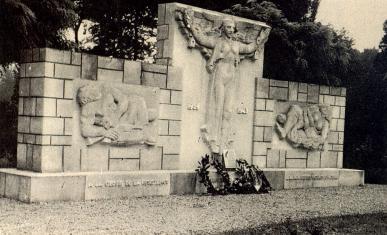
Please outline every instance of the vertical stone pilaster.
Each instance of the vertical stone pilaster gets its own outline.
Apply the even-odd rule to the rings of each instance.
[[[29,170],[39,172],[63,172],[64,152],[65,146],[71,146],[72,134],[71,130],[73,109],[72,107],[73,95],[72,87],[74,79],[79,79],[81,74],[81,67],[71,62],[80,56],[71,53],[73,52],[56,50],[48,48],[36,49],[30,50],[26,50],[24,58],[31,58],[23,61],[26,63],[21,64],[22,70],[20,76],[19,87],[18,140],[17,169]],[[28,55],[32,53],[32,58]]]

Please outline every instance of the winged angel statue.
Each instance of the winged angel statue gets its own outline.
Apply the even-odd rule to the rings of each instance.
[[[218,154],[223,153],[232,142],[230,125],[233,109],[233,98],[235,91],[239,64],[241,60],[247,58],[255,60],[261,52],[270,32],[270,28],[262,26],[249,24],[242,22],[235,23],[231,17],[220,19],[213,15],[195,12],[188,7],[186,10],[176,10],[176,18],[182,32],[187,38],[189,48],[198,48],[206,59],[207,61],[206,69],[210,75],[208,96],[205,123],[201,128],[202,134],[212,153]]]

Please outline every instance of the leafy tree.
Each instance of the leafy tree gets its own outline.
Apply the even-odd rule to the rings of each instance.
[[[380,44],[380,51],[373,49],[365,50],[351,60],[355,63],[351,67],[351,75],[353,78],[349,83],[349,87],[347,95],[347,109],[349,114],[346,118],[346,125],[345,150],[346,156],[345,167],[362,169],[366,170],[366,181],[374,183],[387,183],[387,159],[386,157],[387,147],[387,80],[386,76],[387,70],[387,55],[386,50],[387,34],[386,21],[384,27],[385,34]]]
[[[175,2],[170,0],[159,1],[155,0],[130,1],[122,0],[114,0],[110,1],[100,0],[76,0],[75,4],[78,15],[77,19],[74,25],[74,30],[76,33],[75,42],[79,46],[78,31],[79,31],[83,20],[90,20],[96,23],[90,29],[92,40],[96,46],[89,51],[101,55],[138,60],[142,60],[156,54],[155,42],[157,18],[157,3]],[[221,10],[238,2],[237,0],[216,1],[182,0],[181,3],[183,3],[214,10]]]
[[[293,10],[288,9],[287,13],[292,20],[298,20],[294,22],[288,20],[286,15],[272,2],[251,0],[244,4],[239,4],[226,11],[228,13],[260,21],[266,22],[273,27],[265,48],[264,76],[281,80],[300,81],[314,83],[323,83],[331,85],[336,85],[344,83],[347,76],[350,61],[353,55],[352,40],[346,36],[345,30],[338,32],[329,26],[324,25],[310,21],[314,18],[317,11],[318,1],[313,4],[313,1],[301,1],[302,4],[293,7]],[[287,6],[284,2],[278,1],[283,7]]]
[[[132,1],[118,0],[107,1],[103,0],[77,0],[75,3],[78,14],[78,18],[75,25],[75,31],[78,31],[82,21],[86,19],[96,23],[90,28],[90,32],[96,45],[90,52],[101,55],[118,57],[119,58],[142,59],[147,55],[151,54],[154,49],[154,43],[148,42],[149,38],[156,36],[156,29],[157,0]],[[78,41],[77,36],[75,41]]]
[[[18,74],[17,69],[15,65],[4,66],[0,66],[0,114],[0,125],[1,129],[0,134],[0,167],[14,167],[16,163],[16,146],[17,124],[17,108],[18,96],[17,98],[18,90],[18,85],[15,81]]]
[[[58,48],[67,48],[70,46],[64,37],[65,29],[70,26],[75,16],[73,9],[73,2],[70,0],[0,0],[0,64],[4,64],[17,61],[21,49],[27,48],[48,46]]]
[[[288,20],[292,22],[310,21],[314,21],[317,14],[317,10],[320,2],[320,0],[271,0],[283,13]],[[255,2],[261,3],[265,1],[263,0],[259,0]],[[248,2],[252,2],[254,1],[250,1]]]

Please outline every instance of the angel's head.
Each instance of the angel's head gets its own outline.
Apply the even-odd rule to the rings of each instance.
[[[221,28],[222,32],[223,33],[228,37],[232,37],[233,34],[236,33],[236,27],[235,22],[231,19],[229,18],[225,18],[222,22]]]

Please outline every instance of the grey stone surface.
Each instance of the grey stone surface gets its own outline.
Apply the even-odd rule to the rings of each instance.
[[[308,85],[309,84],[303,83],[299,83],[299,92],[306,93],[307,93]]]
[[[140,150],[140,169],[143,170],[161,170],[163,152],[162,151],[162,147],[145,147]]]
[[[64,93],[63,89],[64,83],[64,81],[59,79],[45,78],[32,78],[31,81],[31,86],[30,95],[33,96],[44,97],[59,98],[63,98]]]
[[[81,58],[82,54],[78,52],[72,52],[72,55],[71,64],[76,65],[81,65]]]
[[[337,152],[334,152],[326,151],[321,153],[321,167],[324,168],[336,168],[337,166]]]
[[[364,185],[364,171],[360,170],[342,169],[340,169],[339,172],[339,185],[342,186],[353,186]]]
[[[5,196],[5,192],[6,184],[5,186],[6,174],[4,173],[0,172],[0,196],[3,197]]]
[[[319,101],[319,86],[317,85],[308,85],[307,101],[311,103],[318,103]]]
[[[133,61],[129,61],[125,60],[124,65],[124,83],[136,85],[140,85],[141,83],[141,63],[139,62]]]
[[[269,98],[273,99],[282,100],[288,100],[288,88],[276,87],[270,87],[270,89]]]
[[[59,64],[55,64],[55,70],[54,77],[58,78],[71,79],[71,80],[75,79],[79,79],[81,75],[80,70],[80,66],[70,65]]]
[[[266,168],[266,164],[267,158],[266,153],[265,155],[261,155],[257,156],[253,155],[252,158],[252,164],[253,164],[259,167],[260,168]]]
[[[117,159],[109,159],[109,166],[108,170],[111,171],[135,171],[140,170],[140,159],[121,159],[115,158]]]
[[[144,63],[142,63],[142,71],[153,72],[155,73],[166,74],[168,70],[167,67],[168,66],[156,64]]]
[[[262,79],[257,79],[256,92],[256,97],[259,98],[269,98],[269,79],[264,79],[260,78]]]
[[[292,101],[297,101],[298,95],[298,83],[294,82],[289,82],[289,100]]]
[[[94,146],[96,145],[92,146],[87,149],[82,149],[81,160],[81,171],[107,171],[108,169],[108,163],[109,159],[108,152],[108,148],[104,148],[104,146]]]
[[[334,169],[330,170],[314,170],[307,169],[309,170],[297,170],[285,171],[285,179],[284,188],[287,189],[301,188],[318,187],[330,187],[339,185],[339,171]]]
[[[261,142],[263,141],[264,133],[264,127],[261,127],[257,126],[255,127],[254,128],[254,136],[253,140],[256,141],[261,141]]]
[[[40,54],[39,59],[41,61],[46,61],[65,64],[70,64],[71,58],[71,53],[70,51],[66,51],[48,48],[41,48],[39,53],[35,53],[38,54]]]
[[[10,174],[5,174],[5,191],[4,196],[8,198],[15,199],[17,200],[19,196],[20,178],[19,176]]]
[[[270,86],[279,87],[283,87],[287,88],[289,86],[289,82],[287,81],[278,80],[270,79]]]
[[[176,173],[171,173],[170,178],[171,186],[170,193],[173,194],[179,195],[184,194],[194,194],[197,180],[197,176],[196,172],[180,172]]]
[[[303,159],[307,158],[307,151],[302,149],[294,149],[290,150],[287,150],[286,153],[286,158],[289,159],[293,159],[291,158],[298,159]]]
[[[86,177],[85,196],[85,200],[105,199],[112,198],[139,197],[143,196],[162,195],[170,195],[170,176],[168,173],[158,172],[157,171],[151,172],[147,172],[123,173],[112,174],[88,175]]]
[[[98,68],[97,75],[97,80],[111,83],[111,82],[118,83],[122,83],[124,74],[123,71],[119,71],[106,69],[102,69]]]
[[[17,170],[12,169],[0,169],[0,196],[4,195],[6,197],[27,202],[58,201],[69,201],[135,197],[142,196],[201,193],[205,192],[205,188],[197,180],[196,172],[179,170],[175,171],[147,171],[125,172],[87,172],[81,173],[77,172],[67,173],[37,173]],[[271,168],[269,169],[263,169],[265,174],[272,186],[275,190],[296,188],[315,187],[350,186],[355,186],[364,184],[364,171],[345,169],[293,169]],[[213,172],[209,174],[215,184],[219,184],[220,178]],[[231,178],[236,177],[231,171]]]
[[[53,77],[54,75],[54,63],[44,62],[38,62],[34,63],[30,63],[26,64],[26,77]]]
[[[285,177],[285,172],[280,170],[268,169],[264,171],[264,173],[269,182],[271,186],[274,190],[279,190],[284,189]]]
[[[286,159],[286,168],[306,168],[307,164],[307,163],[306,159]]]
[[[265,167],[272,168],[277,168],[279,167],[280,157],[280,150],[268,150],[267,155],[267,166]]]
[[[98,67],[101,68],[117,70],[123,70],[124,66],[124,60],[110,57],[106,57],[98,56]]]
[[[81,163],[81,158],[80,151],[74,148],[71,147],[73,146],[64,146],[63,152],[64,150],[63,157],[63,168],[64,172],[79,172],[81,169],[80,165]]]
[[[161,25],[157,27],[157,40],[163,40],[168,39],[169,33],[169,26],[167,25]]]
[[[82,53],[82,66],[81,77],[82,79],[91,80],[97,80],[97,71],[98,57],[95,55],[91,55]]]
[[[270,143],[264,142],[254,142],[253,147],[254,147],[253,151],[253,155],[267,155],[267,149],[271,147]]]
[[[141,84],[146,86],[150,86],[162,88],[166,88],[167,84],[167,75],[163,74],[159,74],[151,72],[146,72],[146,71],[142,73],[142,82]]]
[[[175,170],[179,168],[179,155],[177,154],[165,154],[163,155],[162,164],[162,169],[165,170]]]
[[[307,163],[307,168],[320,168],[321,156],[321,152],[319,151],[310,151],[312,152],[308,152]]]
[[[77,201],[84,200],[85,184],[85,176],[69,176],[57,175],[59,176],[37,177],[33,177],[29,179],[31,185],[30,198],[27,198],[28,202],[54,201]]]

